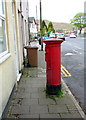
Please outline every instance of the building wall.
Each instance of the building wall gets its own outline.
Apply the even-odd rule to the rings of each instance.
[[[23,53],[22,55],[23,51],[23,33],[22,28],[23,30],[22,25],[22,18],[21,13],[18,13],[18,18],[19,28],[19,32],[20,44],[20,56],[21,54],[20,61],[20,71],[23,67]]]
[[[8,53],[3,56],[0,60],[0,89],[2,92],[2,94],[0,94],[0,99],[1,97],[0,102],[0,106],[1,104],[0,109],[0,117],[8,101],[9,97],[16,82],[17,77],[16,72],[15,57],[14,42],[14,36],[12,22],[12,7],[11,2],[7,2],[6,5],[6,32],[8,44]]]
[[[13,89],[14,85],[16,85],[18,79],[19,81],[20,77],[20,71],[23,69],[24,65],[23,66],[24,58],[24,54],[25,56],[24,50],[24,46],[28,45],[29,41],[28,40],[29,37],[28,32],[28,4],[26,0],[25,2],[22,0],[18,0],[16,3],[16,0],[13,0],[13,4],[12,5],[12,0],[6,1],[8,0],[4,0],[4,3],[6,7],[5,11],[6,17],[6,35],[8,46],[8,51],[4,56],[0,57],[0,92],[0,118],[6,106]],[[20,1],[22,2],[22,9],[23,11],[20,10]],[[14,5],[14,10],[13,8]]]
[[[21,44],[20,42],[21,46],[21,50],[23,53],[22,60],[21,61],[23,64],[24,60],[25,55],[26,57],[26,52],[24,48],[24,46],[28,45],[29,43],[29,38],[28,25],[28,15],[29,13],[28,8],[29,10],[28,5],[28,0],[22,1],[24,0],[19,0],[19,2],[17,2],[18,18],[19,24],[19,34],[21,41],[20,40]],[[21,9],[20,6],[20,1],[21,3]]]
[[[33,21],[34,22],[30,23],[30,33],[34,36],[38,35],[37,34],[37,26],[35,22]]]

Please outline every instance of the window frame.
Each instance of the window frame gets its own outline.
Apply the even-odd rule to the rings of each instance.
[[[6,8],[6,6],[4,1],[3,0],[0,2],[3,2],[4,8],[2,9],[4,9],[4,13],[2,14],[0,14],[0,20],[3,21],[4,21],[5,27],[5,33],[6,45],[6,50],[0,53],[0,59],[8,53],[8,46],[7,35],[6,30],[7,32],[6,27],[6,11],[5,13],[6,9],[5,6]]]

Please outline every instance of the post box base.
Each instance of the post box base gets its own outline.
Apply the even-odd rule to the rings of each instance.
[[[57,93],[61,91],[61,84],[59,85],[51,85],[47,84],[46,87],[46,93],[52,95],[57,95]]]

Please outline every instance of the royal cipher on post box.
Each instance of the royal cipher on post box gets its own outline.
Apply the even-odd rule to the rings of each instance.
[[[46,92],[49,94],[56,95],[60,90],[61,92],[61,43],[64,41],[61,39],[52,38],[52,39],[45,40],[43,41],[45,44],[45,54],[46,68]]]

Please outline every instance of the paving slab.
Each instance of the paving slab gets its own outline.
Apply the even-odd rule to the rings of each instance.
[[[14,93],[13,99],[15,99],[20,98],[18,99],[23,98],[30,98],[30,92],[26,93],[25,92],[21,93],[22,92],[16,92],[18,93]]]
[[[43,92],[44,93],[37,92],[39,93],[31,93],[31,99],[38,98],[42,99],[45,98],[46,98],[46,94]]]
[[[26,106],[18,105],[14,105],[16,106],[12,106],[12,108],[10,112],[10,114],[15,115],[15,114],[18,115],[25,114],[29,114],[30,112],[30,106]]]
[[[49,113],[68,113],[69,112],[66,106],[67,105],[49,105]]]
[[[60,113],[61,118],[81,118],[80,114],[77,112],[73,113],[65,113],[67,114],[63,113]]]
[[[25,92],[26,94],[30,93],[34,93],[34,94],[38,93],[38,88],[36,87],[28,87],[30,88],[25,88]]]
[[[54,120],[58,120],[56,119],[61,117],[60,116],[59,114],[48,114],[50,113],[46,114],[41,113],[40,116],[40,118],[54,118]],[[60,118],[59,120],[61,120]]]
[[[44,105],[31,105],[30,109],[30,113],[48,113],[48,106]]]
[[[54,104],[55,105],[56,104],[55,101],[49,98],[45,99],[47,98],[40,99],[39,97],[39,104],[42,105],[53,105]]]
[[[38,105],[38,99],[24,99],[21,101],[21,105],[27,106],[30,105]]]
[[[23,76],[17,86],[17,88],[14,93],[13,97],[11,101],[11,104],[8,111],[7,118],[33,118],[44,119],[42,118],[51,119],[52,118],[56,119],[58,118],[62,120],[62,119],[67,118],[82,118],[75,105],[73,101],[67,91],[64,90],[66,89],[62,86],[63,91],[64,91],[62,96],[60,97],[55,97],[57,96],[51,97],[51,96],[46,94],[46,86],[42,86],[42,84],[45,85],[45,82],[46,78],[44,77],[32,77],[26,78],[26,76]],[[34,68],[32,69],[25,68],[26,71],[32,70],[34,73]],[[21,81],[23,80],[24,82]]]
[[[29,118],[29,120],[33,118],[35,118],[32,120],[36,119],[37,120],[37,117],[39,120],[39,114],[36,114],[32,113],[34,114],[24,115],[19,115],[19,118],[25,118],[23,119],[28,118]]]

